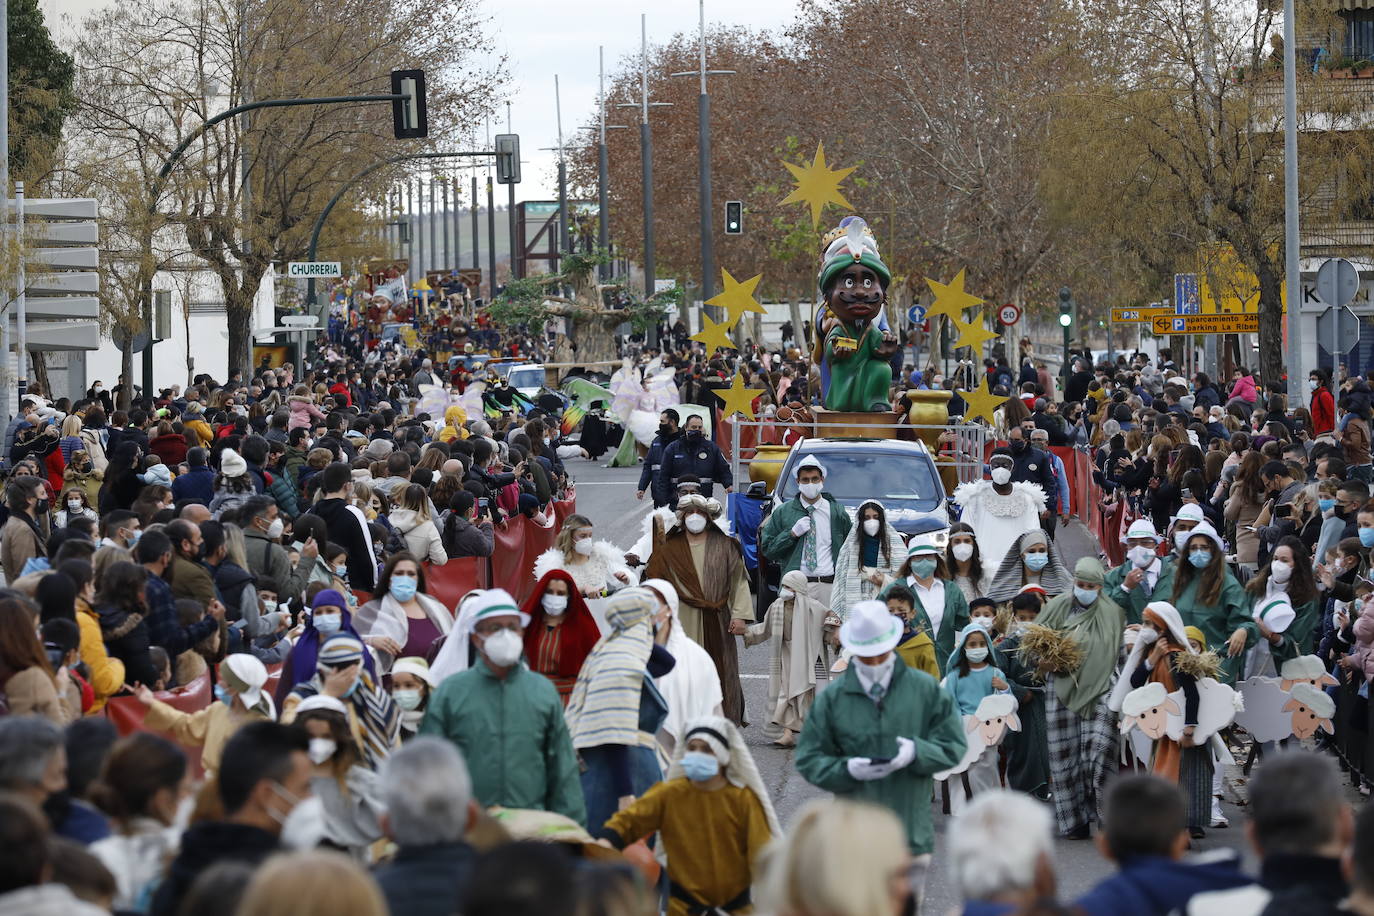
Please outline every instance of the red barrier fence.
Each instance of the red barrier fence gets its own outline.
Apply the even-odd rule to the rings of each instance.
[[[160,691],[155,694],[157,699],[181,711],[193,713],[205,708],[214,700],[210,676],[207,672],[183,687],[170,691]],[[104,708],[103,713],[114,725],[121,736],[144,730],[143,723],[147,710],[138,700],[131,696],[111,697]],[[201,751],[199,747],[182,746],[192,770],[198,775],[202,772],[200,760]]]

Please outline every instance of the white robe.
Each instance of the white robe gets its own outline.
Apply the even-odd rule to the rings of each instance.
[[[989,480],[965,482],[955,489],[954,500],[962,509],[960,520],[973,528],[985,569],[995,569],[1017,538],[1023,533],[1040,527],[1040,514],[1044,509],[1046,498],[1039,486],[1026,482],[1012,482],[1012,493],[1006,495],[998,494]]]
[[[667,717],[660,729],[659,746],[661,762],[671,760],[673,749],[682,741],[688,723],[702,717],[720,715],[723,702],[723,693],[715,663],[707,652],[687,635],[674,611],[672,627],[665,648],[675,659],[674,669],[654,681],[668,706]],[[672,741],[671,747],[664,741],[665,736]]]

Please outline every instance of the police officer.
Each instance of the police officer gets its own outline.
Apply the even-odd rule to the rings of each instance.
[[[1021,426],[1013,427],[1009,432],[1009,442],[1013,463],[1011,482],[1023,481],[1039,485],[1046,496],[1046,507],[1041,516],[1042,528],[1048,532],[1054,531],[1054,509],[1059,493],[1057,483],[1048,454],[1032,446],[1030,436],[1035,427],[1034,422],[1028,419]]]
[[[663,488],[668,489],[676,484],[677,479],[684,475],[694,475],[701,480],[701,495],[708,497],[712,495],[714,484],[720,484],[727,493],[732,491],[733,479],[728,462],[718,446],[705,436],[703,420],[700,415],[692,415],[685,422],[684,435],[664,449],[660,472]],[[676,498],[671,504],[676,507]]]
[[[669,504],[672,499],[672,483],[661,472],[664,454],[668,446],[675,442],[681,437],[680,424],[680,416],[676,410],[669,408],[661,412],[658,432],[650,446],[642,468],[641,475],[637,489],[636,498],[642,500],[646,491],[650,492],[655,509]]]

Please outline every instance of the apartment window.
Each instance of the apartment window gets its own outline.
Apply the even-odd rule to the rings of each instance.
[[[1355,10],[1346,12],[1346,29],[1345,56],[1355,60],[1374,60],[1374,10]]]

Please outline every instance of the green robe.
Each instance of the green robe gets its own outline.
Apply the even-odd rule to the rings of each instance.
[[[898,658],[881,708],[865,693],[853,664],[816,698],[798,740],[794,762],[799,773],[810,783],[841,798],[878,804],[890,809],[905,824],[911,853],[918,855],[934,852],[931,797],[934,774],[958,764],[966,748],[964,728],[951,696],[930,675],[910,669]],[[882,758],[896,756],[898,736],[914,740],[916,748],[914,763],[880,780],[859,781],[848,775],[847,760],[853,757]]]
[[[1195,626],[1204,634],[1208,649],[1215,652],[1222,661],[1221,680],[1228,684],[1235,684],[1242,671],[1245,657],[1243,652],[1235,657],[1228,657],[1226,642],[1237,628],[1244,628],[1247,633],[1247,648],[1254,645],[1258,632],[1250,614],[1253,602],[1233,575],[1227,570],[1216,605],[1200,605],[1196,596],[1202,576],[1195,576],[1177,596],[1169,599],[1180,613],[1184,626]]]
[[[1271,652],[1276,668],[1288,660],[1310,654],[1315,654],[1317,650],[1313,636],[1318,627],[1324,601],[1320,597],[1294,608],[1296,616],[1293,622],[1285,632],[1281,634],[1279,643],[1271,646]]]
[[[944,612],[939,630],[932,637],[935,644],[936,659],[939,666],[941,679],[946,673],[946,666],[955,646],[957,635],[970,621],[970,611],[968,603],[962,592],[952,580],[944,580]],[[930,634],[932,630],[931,622],[918,596],[915,605],[916,618],[914,622],[917,628]],[[877,600],[886,602],[888,593],[895,584],[903,584],[915,593],[915,589],[909,582],[893,582],[879,593]]]
[[[878,348],[883,342],[882,332],[872,324],[867,325],[860,334],[842,322],[838,322],[827,335],[825,345],[825,357],[830,369],[830,380],[823,402],[826,409],[838,411],[867,412],[879,406],[884,410],[889,409],[888,395],[892,380],[891,361],[878,355]],[[857,349],[845,359],[834,356],[834,343],[839,337],[858,340]]]
[[[562,814],[585,826],[586,814],[577,758],[567,729],[562,700],[551,681],[521,665],[511,670],[504,679],[497,679],[480,657],[473,667],[445,679],[432,696],[418,733],[445,737],[461,750],[471,775],[474,797],[481,805],[542,810]]]
[[[1162,558],[1160,571],[1153,590],[1148,592],[1141,585],[1127,592],[1122,586],[1126,576],[1134,567],[1129,560],[1121,565],[1110,570],[1104,579],[1104,594],[1122,608],[1126,613],[1126,621],[1128,625],[1141,623],[1145,606],[1153,601],[1169,601],[1172,593],[1174,570],[1173,558]]]
[[[1008,732],[1003,741],[1007,754],[1006,782],[1009,789],[1045,797],[1048,791],[1049,773],[1045,708],[1045,683],[1036,677],[1035,669],[1026,665],[1019,651],[1020,635],[1012,635],[1002,640],[996,647],[1005,677],[1019,704],[1018,713],[1021,730]]]
[[[805,538],[792,535],[792,527],[807,513],[803,510],[800,497],[796,496],[774,509],[759,532],[759,547],[765,557],[780,567],[780,574],[800,569]],[[822,492],[822,499],[829,503],[831,523],[831,547],[832,564],[837,564],[843,544],[854,524],[842,505],[829,494]]]

